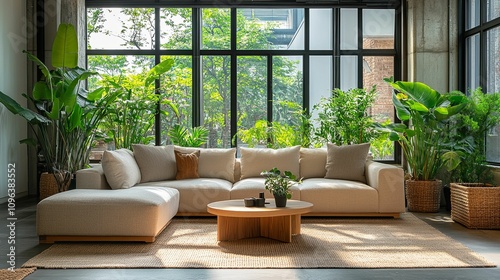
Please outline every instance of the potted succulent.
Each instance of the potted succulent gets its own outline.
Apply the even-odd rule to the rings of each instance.
[[[274,195],[275,201],[277,207],[286,207],[287,199],[291,199],[292,195],[290,188],[294,185],[301,182],[301,179],[297,180],[297,177],[289,171],[284,171],[283,174],[276,167],[268,171],[261,172],[261,176],[266,177],[265,183],[265,187],[268,191]]]
[[[398,118],[405,123],[394,123],[383,126],[382,130],[389,133],[389,139],[396,141],[401,145],[407,165],[408,177],[406,181],[406,196],[409,211],[424,212],[435,212],[439,211],[442,181],[437,178],[437,174],[444,165],[450,171],[460,163],[460,155],[449,148],[455,144],[446,141],[444,125],[452,116],[460,112],[467,105],[467,97],[462,93],[457,91],[441,94],[424,83],[418,82],[394,81],[390,79],[384,79],[394,89],[392,98]]]

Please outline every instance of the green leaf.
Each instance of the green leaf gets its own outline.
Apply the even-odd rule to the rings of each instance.
[[[52,98],[52,94],[46,82],[43,81],[39,81],[35,83],[33,90],[33,96],[34,100],[51,100]]]
[[[71,131],[80,126],[81,124],[81,119],[83,112],[82,108],[78,105],[76,104],[74,107],[72,112],[69,118],[69,131]]]
[[[393,93],[392,98],[394,106],[395,106],[396,112],[397,115],[400,120],[405,121],[409,120],[411,115],[407,108],[405,107],[397,97],[396,93]]]
[[[38,143],[36,139],[32,138],[25,138],[27,139],[20,140],[19,143],[24,144],[26,144],[32,147],[37,147],[37,145]]]
[[[445,167],[447,171],[452,171],[457,168],[460,164],[461,163],[461,159],[459,153],[452,151],[448,151],[442,155],[443,162]]]
[[[47,81],[51,81],[52,77],[50,72],[47,66],[42,62],[35,56],[25,51],[23,51],[28,57],[31,60],[35,62],[38,66],[42,73],[45,77]]]
[[[77,67],[78,63],[78,44],[76,31],[73,25],[64,23],[59,25],[53,44],[52,49],[52,65],[56,68],[60,67],[65,68],[72,68]]]
[[[60,106],[61,106],[59,99],[54,99],[51,111],[48,115],[49,118],[53,120],[55,120],[59,119]]]
[[[103,94],[107,91],[106,90],[104,87],[100,87],[93,91],[88,94],[87,99],[92,102],[102,98]]]
[[[48,124],[52,122],[45,117],[35,112],[30,110],[23,107],[13,99],[9,96],[0,91],[0,101],[8,110],[14,114],[20,115],[22,117],[29,123],[34,125],[43,124]]]
[[[414,100],[422,104],[427,108],[432,108],[437,106],[440,94],[435,90],[423,83],[419,82],[414,82],[399,81],[390,84],[397,90],[403,92],[408,95]]]
[[[166,59],[152,68],[148,73],[147,77],[145,81],[145,87],[147,88],[155,79],[159,78],[160,75],[170,70],[173,65],[174,61],[173,59]]]

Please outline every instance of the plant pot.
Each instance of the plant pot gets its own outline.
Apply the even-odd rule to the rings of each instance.
[[[56,179],[54,174],[52,173],[44,172],[40,175],[39,188],[39,199],[42,200],[46,198],[59,192],[59,186]],[[68,181],[66,186],[64,190],[72,189],[76,188],[76,181],[75,176],[72,176],[72,180]]]
[[[482,229],[500,229],[500,187],[495,187],[489,184],[475,183],[451,183],[451,205],[452,203],[451,215],[451,219],[469,228]]]
[[[444,198],[446,205],[446,209],[447,211],[451,211],[451,190],[449,186],[444,186],[443,188],[443,192]]]
[[[287,202],[287,198],[286,196],[278,195],[274,194],[275,201],[276,207],[286,207]]]
[[[408,208],[408,211],[417,212],[438,212],[440,207],[440,198],[442,190],[442,180],[425,181],[407,180],[406,183],[406,196]]]

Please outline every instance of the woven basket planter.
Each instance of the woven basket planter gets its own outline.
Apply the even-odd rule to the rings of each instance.
[[[442,180],[424,181],[407,180],[405,186],[406,184],[406,197],[407,201],[408,211],[417,212],[438,212],[440,207],[440,202],[442,187]]]
[[[58,193],[58,185],[56,180],[54,176],[54,174],[45,172],[40,175],[39,187],[40,195],[40,200],[44,199],[48,197],[57,193]]]
[[[451,219],[469,228],[482,229],[500,229],[500,187],[495,187],[489,184],[475,183],[450,183],[451,193]]]
[[[45,172],[40,175],[39,188],[40,195],[39,196],[40,200],[44,199],[59,192],[59,190],[57,182],[55,176],[54,178],[54,174]],[[66,187],[65,190],[67,190],[70,186],[71,182],[68,182]]]

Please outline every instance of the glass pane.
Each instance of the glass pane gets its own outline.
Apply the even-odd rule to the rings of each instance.
[[[100,73],[99,79],[92,77],[89,81],[89,89],[93,89],[99,86],[109,86],[113,92],[117,91],[122,92],[113,104],[109,106],[108,113],[99,126],[100,130],[108,141],[108,149],[131,148],[131,144],[140,143],[154,143],[154,139],[155,131],[154,127],[156,104],[157,97],[155,93],[154,85],[147,87],[144,86],[144,81],[147,74],[154,65],[154,56],[123,56],[119,55],[115,56],[95,55],[97,56],[88,56],[88,66],[89,70],[96,71]]]
[[[477,34],[466,38],[466,71],[466,89],[471,90],[475,89],[480,86],[480,44],[480,36],[481,35]]]
[[[486,49],[487,73],[487,92],[493,93],[494,92],[500,92],[500,27],[493,28],[487,32],[487,45]],[[488,161],[500,163],[500,124],[487,133],[486,151],[487,159]]]
[[[363,12],[363,49],[394,49],[395,16],[395,10],[389,10],[379,9],[373,10],[369,9],[365,9]]]
[[[470,29],[475,27],[479,25],[480,23],[480,4],[481,0],[466,0],[466,29]]]
[[[174,8],[160,8],[161,17],[161,21],[160,25],[161,35],[160,41],[161,45],[161,49],[192,49],[192,9]]]
[[[497,18],[500,17],[500,1],[496,0],[488,0],[487,3],[487,9],[486,7],[487,15],[487,21],[489,21]],[[478,1],[480,0],[475,0]]]
[[[340,88],[345,91],[349,89],[358,87],[358,56],[341,56],[340,61],[341,65],[340,74]]]
[[[310,34],[310,50],[332,50],[332,33],[333,35],[332,26],[332,9],[310,9],[310,22],[309,26]]]
[[[230,113],[231,97],[230,56],[202,56],[202,91],[203,91],[201,103],[202,107],[201,113],[202,123],[209,131],[209,140],[206,147],[220,148],[219,147],[227,148],[231,146],[231,134]]]
[[[161,56],[162,62],[166,59],[174,59],[173,68],[161,76],[160,83],[160,92],[163,96],[163,101],[161,107],[164,112],[161,116],[161,143],[164,144],[170,143],[167,136],[169,128],[176,124],[190,128],[192,125],[192,58],[189,56]],[[169,104],[173,104],[179,111],[179,116],[176,115]]]
[[[312,119],[317,119],[317,111],[312,109],[314,105],[318,104],[323,97],[328,97],[331,95],[333,87],[332,88],[333,82],[333,61],[331,56],[310,56],[310,71],[309,75],[310,79],[310,90],[309,99],[310,109],[309,111],[313,113]]]
[[[500,27],[495,27],[497,28],[490,29],[487,33],[486,55],[487,67],[487,88],[488,92],[500,92]]]
[[[136,49],[141,50],[154,49],[155,44],[154,31],[155,13],[153,8],[89,8],[87,11],[87,29],[88,49]]]
[[[212,50],[226,50],[230,49],[231,29],[231,22],[230,9],[217,9],[202,9],[202,48]]]
[[[304,50],[304,34],[303,27],[304,9],[237,9],[237,15],[238,19],[237,24],[237,49],[242,50],[256,50],[279,49],[285,49]]]
[[[342,50],[354,50],[358,49],[358,9],[341,9],[341,27],[340,25],[341,31],[341,37],[340,46]]]
[[[275,56],[273,59],[273,132],[272,143],[274,148],[294,146],[302,144],[301,117],[303,105],[303,81],[302,76],[303,60],[301,56]]]
[[[238,105],[237,110],[237,120],[238,146],[267,146],[267,140],[266,130],[267,122],[267,58],[264,56],[243,56],[237,58],[237,101]]]
[[[113,55],[90,55],[87,57],[89,70],[98,72],[101,76],[91,76],[88,80],[88,88],[91,90],[103,85],[103,80],[110,80],[131,86],[134,84],[134,80],[141,79],[154,65],[154,56]]]
[[[395,118],[394,112],[394,108],[392,100],[392,89],[388,84],[383,81],[384,78],[394,76],[394,57],[390,56],[385,57],[377,56],[365,56],[363,59],[363,83],[364,87],[367,91],[371,90],[373,86],[376,86],[377,93],[377,97],[374,104],[370,110],[369,114],[374,117],[375,121],[380,122],[384,122],[388,121],[393,122]],[[373,141],[370,149],[375,159],[389,160],[394,159],[394,144],[392,141],[388,141],[386,137]]]

